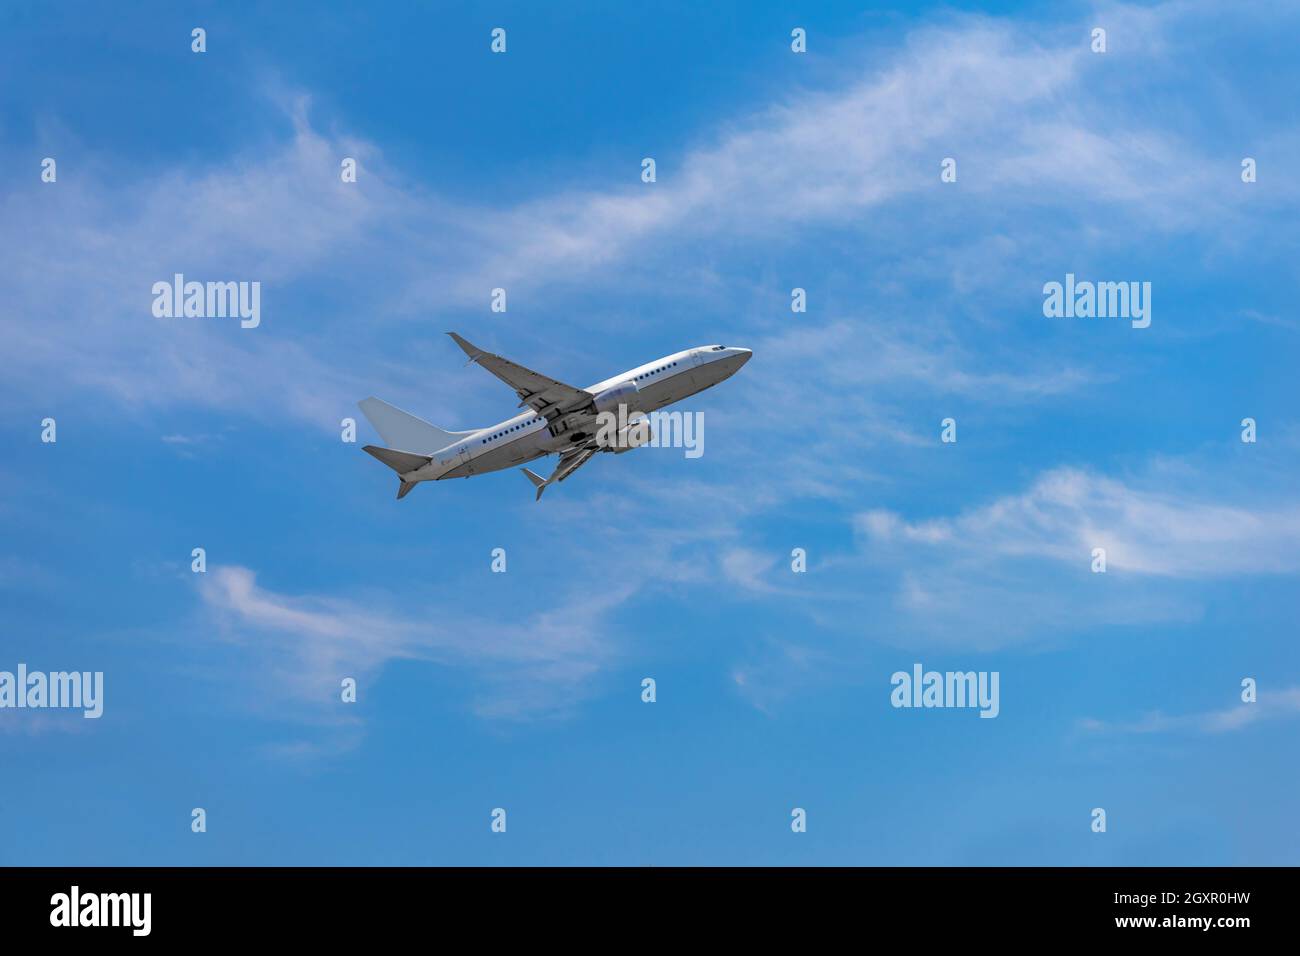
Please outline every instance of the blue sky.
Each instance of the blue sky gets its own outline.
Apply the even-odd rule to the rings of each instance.
[[[5,345],[0,577],[5,627],[0,669],[103,670],[105,716],[0,709],[4,864],[1295,864],[1300,667],[1295,648],[1300,540],[1296,187],[1295,12],[1190,2],[1140,6],[755,4],[410,4],[374,12],[305,5],[9,5],[0,16],[0,313]],[[579,387],[680,348],[719,341],[755,350],[741,374],[684,405],[707,420],[703,458],[664,448],[599,458],[539,503],[514,472],[420,487],[399,503],[391,473],[338,435],[356,400],[374,393],[446,428],[479,427],[508,417],[516,400],[442,335],[447,330]],[[999,671],[1001,714],[891,708],[890,674],[919,662],[932,669]],[[150,286],[175,274],[262,283],[262,323],[152,317]],[[1152,283],[1152,323],[1044,317],[1042,287],[1065,277]],[[359,680],[357,704],[338,701],[343,676]],[[1241,678],[1258,680],[1259,702],[1240,703]],[[789,51],[793,27],[808,29],[808,54]],[[507,29],[507,54],[488,52],[494,26]],[[1107,574],[1089,572],[1094,546],[1107,547]],[[339,181],[345,156],[359,159],[358,183]],[[508,810],[507,834],[489,832],[492,808]],[[508,313],[487,308],[495,286],[508,289]],[[642,157],[657,159],[658,182],[640,183]],[[208,811],[208,833],[190,832],[191,808]],[[808,312],[789,311],[793,287],[808,289]],[[790,832],[791,808],[807,809],[808,832]],[[942,418],[957,419],[957,443],[939,442]],[[939,182],[943,158],[957,158],[958,182]],[[208,52],[189,51],[194,26],[207,28]],[[490,573],[492,549],[506,548],[508,573]],[[790,571],[791,549],[807,549],[808,573]],[[208,572],[190,573],[193,547],[206,548]],[[1107,53],[1089,51],[1094,26],[1107,29]],[[1107,833],[1090,831],[1092,807],[1107,809]],[[58,443],[40,442],[43,418],[57,419]],[[1258,182],[1241,182],[1241,158],[1257,160]],[[45,156],[57,159],[58,182],[40,182]],[[1246,416],[1258,421],[1258,442],[1239,441]]]

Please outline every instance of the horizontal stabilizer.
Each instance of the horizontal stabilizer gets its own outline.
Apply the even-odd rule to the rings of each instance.
[[[432,461],[430,457],[373,445],[363,446],[364,451],[368,453],[401,475],[417,470]]]
[[[540,500],[545,488],[549,482],[526,467],[519,469],[526,475],[536,488],[536,496],[535,500]]]
[[[401,499],[413,489],[417,483],[400,480],[398,493],[397,494],[397,499]]]

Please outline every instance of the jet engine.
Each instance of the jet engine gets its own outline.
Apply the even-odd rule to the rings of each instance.
[[[610,388],[606,389],[595,395],[593,403],[597,413],[612,412],[617,413],[619,404],[630,404],[640,390],[635,381],[628,380]]]
[[[621,454],[633,449],[650,443],[653,438],[652,430],[648,422],[642,419],[631,422],[617,433],[615,445],[612,449],[615,454]]]

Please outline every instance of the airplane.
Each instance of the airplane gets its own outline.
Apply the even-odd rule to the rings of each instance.
[[[598,415],[616,413],[622,404],[628,414],[650,412],[700,392],[732,376],[752,357],[749,349],[712,344],[677,352],[614,376],[582,390],[543,375],[473,345],[453,331],[448,334],[469,358],[469,364],[478,364],[514,389],[525,412],[490,427],[467,431],[446,431],[373,396],[357,404],[388,446],[365,445],[363,450],[396,472],[399,479],[398,500],[404,497],[420,482],[473,476],[518,466],[535,488],[538,501],[547,487],[564,481],[599,452],[621,453],[650,441],[649,427],[636,428],[624,415],[615,441],[604,445],[597,441]],[[555,470],[546,479],[522,465],[552,453],[560,456]]]

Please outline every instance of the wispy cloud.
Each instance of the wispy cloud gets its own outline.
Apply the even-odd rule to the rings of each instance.
[[[1037,44],[1008,22],[971,18],[914,34],[903,49],[826,89],[793,92],[782,102],[741,111],[717,133],[699,133],[676,168],[665,167],[654,186],[603,184],[582,192],[545,195],[504,207],[475,207],[423,187],[386,163],[378,146],[353,135],[325,135],[312,124],[308,97],[283,93],[270,101],[288,120],[289,138],[210,167],[180,168],[134,182],[128,169],[64,167],[58,184],[16,188],[3,199],[0,277],[10,294],[2,321],[16,384],[38,389],[45,380],[84,389],[136,406],[190,404],[324,423],[380,378],[400,392],[417,381],[410,368],[391,362],[393,343],[370,345],[376,321],[390,328],[441,305],[482,304],[490,287],[561,286],[570,279],[626,284],[641,269],[698,260],[700,249],[722,234],[742,246],[790,240],[789,229],[845,229],[867,237],[918,274],[949,280],[965,292],[1005,282],[1007,265],[1035,251],[1043,229],[1072,230],[1099,213],[1123,216],[1129,235],[1173,225],[1189,229],[1188,199],[1195,196],[1198,224],[1225,220],[1206,184],[1215,166],[1170,130],[1130,121],[1105,97],[1089,96],[1093,64],[1077,36]],[[938,328],[926,342],[869,319],[852,346],[882,349],[878,369],[896,368],[963,392],[1052,394],[1091,380],[1084,368],[989,367]],[[209,320],[156,320],[149,313],[150,285],[174,274],[263,280],[265,325],[251,333]],[[929,247],[915,221],[989,223],[1010,205],[1070,210],[1066,221],[1048,214],[946,262],[917,254]],[[957,213],[938,181],[938,161],[953,153],[966,163],[959,188],[967,200]],[[363,172],[357,184],[341,184],[337,166],[344,155],[358,157]],[[1142,17],[1149,47],[1168,11]],[[787,336],[772,336],[773,355],[794,355]],[[431,411],[441,409],[450,393],[432,382]],[[907,206],[906,220],[871,214]],[[596,328],[601,318],[575,315],[579,327]],[[33,315],[59,316],[56,326],[27,319]],[[828,334],[844,339],[850,332],[834,325]],[[708,294],[681,288],[679,298]]]
[[[708,535],[718,556],[716,576],[709,577],[707,562],[700,580],[732,585],[743,599],[807,619],[818,628],[818,642],[825,659],[842,665],[860,660],[871,646],[992,650],[1022,645],[1057,646],[1096,627],[1178,626],[1200,619],[1206,583],[1300,573],[1300,502],[1289,485],[1288,450],[1231,455],[1214,448],[1182,459],[1155,458],[1121,476],[1077,467],[1048,468],[1019,492],[1000,495],[945,516],[911,520],[898,511],[878,508],[855,512],[849,519],[857,538],[853,547],[837,550],[819,536],[797,588],[788,563],[789,548],[802,542],[782,521],[772,530],[750,530],[759,511],[776,507],[770,502],[703,496],[698,510],[691,495],[678,503],[695,532]],[[1091,571],[1093,547],[1107,548],[1107,573]],[[789,602],[795,591],[810,600]]]
[[[1231,504],[1198,498],[1194,491],[1143,487],[1075,468],[1058,468],[1039,477],[1025,493],[1006,496],[956,517],[909,523],[893,512],[876,510],[857,515],[856,526],[872,544],[907,544],[933,547],[951,553],[989,557],[1041,557],[1068,564],[1088,566],[1094,548],[1105,548],[1108,571],[1177,577],[1219,577],[1245,574],[1292,573],[1300,569],[1300,500],[1274,504]]]
[[[403,613],[336,596],[319,594],[282,594],[259,585],[255,571],[239,566],[211,568],[200,580],[200,595],[227,640],[245,647],[276,686],[284,688],[297,702],[322,706],[338,699],[342,679],[350,676],[367,685],[389,664],[407,659],[463,668],[474,674],[482,687],[475,708],[486,717],[521,718],[564,712],[582,696],[585,682],[610,660],[613,647],[601,638],[603,617],[636,591],[636,583],[613,586],[569,604],[558,604],[523,618],[508,612],[497,617],[470,614],[440,606],[425,613]]]
[[[769,553],[763,553],[747,548],[730,548],[721,557],[721,568],[724,576],[731,583],[751,591],[769,591],[773,588],[765,577],[776,564],[777,556]]]
[[[1238,731],[1261,721],[1291,717],[1300,714],[1300,686],[1293,686],[1274,691],[1260,690],[1257,701],[1219,710],[1181,715],[1168,715],[1160,711],[1151,712],[1133,721],[1105,721],[1087,717],[1079,721],[1079,727],[1085,731],[1106,734],[1155,734],[1188,732],[1192,733],[1217,734]]]

